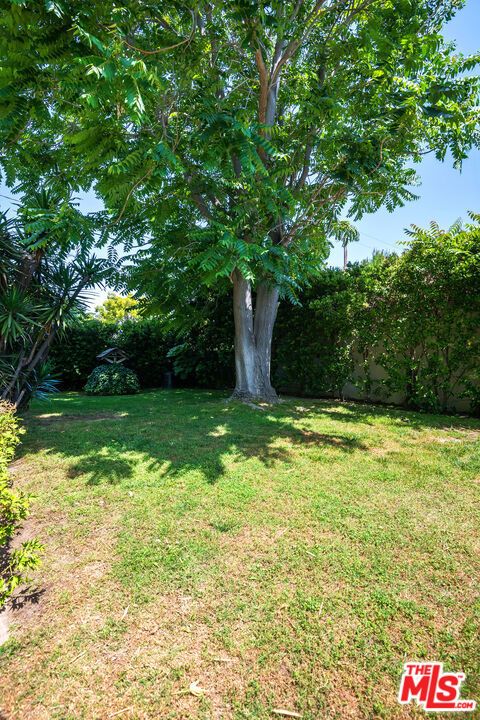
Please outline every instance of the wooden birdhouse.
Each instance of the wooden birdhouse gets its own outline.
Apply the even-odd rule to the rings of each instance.
[[[109,348],[97,355],[98,360],[107,362],[113,364],[119,364],[124,362],[128,358],[125,352],[119,348]]]

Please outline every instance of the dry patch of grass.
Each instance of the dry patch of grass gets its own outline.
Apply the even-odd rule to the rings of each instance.
[[[32,410],[22,458],[16,462],[15,482],[37,495],[27,532],[40,538],[46,547],[43,567],[36,579],[36,602],[20,602],[12,610],[12,638],[0,650],[0,706],[7,720],[131,719],[266,720],[279,708],[298,713],[306,720],[422,717],[418,708],[397,706],[396,697],[403,662],[408,659],[435,659],[468,674],[464,695],[478,698],[478,553],[480,452],[476,440],[479,422],[330,402],[287,402],[259,413],[248,407],[226,404],[218,394],[177,391],[122,398],[95,399],[66,394],[52,401],[55,423],[38,423],[43,407]],[[437,442],[451,436],[461,442]]]

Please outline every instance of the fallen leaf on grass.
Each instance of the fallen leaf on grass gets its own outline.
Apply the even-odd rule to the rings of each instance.
[[[87,650],[85,650],[73,658],[73,660],[71,660],[70,664],[72,664],[82,657],[87,653]]]
[[[197,697],[199,697],[205,694],[206,690],[200,686],[198,685],[198,681],[195,681],[190,684],[189,688],[189,692],[193,695]]]
[[[295,711],[291,711],[286,709],[278,708],[274,708],[272,711],[274,714],[286,717],[297,718],[301,718],[302,716],[301,714]]]
[[[129,707],[122,709],[113,713],[108,716],[109,718],[113,718],[118,716],[133,709],[133,706],[129,706]]]

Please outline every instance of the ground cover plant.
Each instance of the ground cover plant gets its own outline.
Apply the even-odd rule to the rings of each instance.
[[[0,401],[0,611],[4,608],[6,601],[20,584],[27,579],[29,572],[38,566],[41,544],[34,538],[25,541],[12,548],[11,543],[29,512],[29,498],[24,494],[13,489],[8,470],[23,431],[15,416],[15,409],[13,405],[4,401]]]
[[[26,720],[64,720],[117,717],[126,718],[267,720],[277,708],[299,712],[304,720],[423,717],[421,710],[396,703],[401,666],[406,659],[436,659],[467,675],[463,696],[479,699],[478,562],[480,448],[480,421],[329,401],[291,400],[262,410],[224,402],[226,394],[195,390],[152,391],[128,397],[85,397],[74,393],[55,396],[49,405],[34,403],[25,418],[28,431],[12,470],[18,486],[37,495],[27,533],[45,542],[44,562],[37,576],[36,605],[21,595],[11,613],[11,639],[0,648],[0,707],[5,717]]]

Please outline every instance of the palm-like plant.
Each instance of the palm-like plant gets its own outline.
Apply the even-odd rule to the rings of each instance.
[[[352,223],[347,220],[339,220],[332,223],[331,232],[333,238],[341,243],[344,251],[344,257],[343,268],[346,269],[348,262],[348,244],[359,240],[360,235],[358,230]]]
[[[48,372],[48,354],[54,340],[65,328],[87,299],[89,289],[105,283],[112,270],[111,263],[90,253],[96,244],[94,216],[81,214],[70,198],[66,200],[45,189],[24,199],[14,221],[3,217],[0,222],[0,398],[11,402],[18,407],[26,404],[33,395],[42,396],[55,389],[55,382]]]

